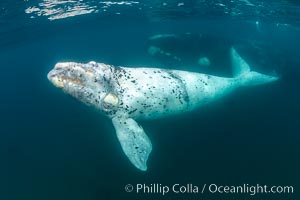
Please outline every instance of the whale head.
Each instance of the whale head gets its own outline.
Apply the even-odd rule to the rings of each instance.
[[[53,69],[49,72],[47,76],[50,82],[55,86],[61,89],[68,94],[74,97],[85,104],[93,106],[101,110],[105,110],[110,109],[110,106],[116,106],[118,103],[118,97],[111,92],[110,79],[111,70],[109,65],[98,63],[92,61],[85,64],[73,62],[61,62],[57,63]]]

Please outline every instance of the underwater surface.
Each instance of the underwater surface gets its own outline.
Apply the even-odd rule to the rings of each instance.
[[[153,199],[299,199],[300,179],[300,4],[297,0],[262,1],[258,0],[232,0],[148,1],[26,0],[22,1],[0,0],[1,123],[0,146],[0,200],[7,200],[48,200]],[[233,46],[255,71],[267,74],[275,74],[281,78],[277,81],[266,85],[240,88],[226,97],[191,112],[166,118],[139,122],[152,141],[153,149],[148,161],[148,169],[145,173],[133,167],[122,151],[110,120],[95,110],[84,105],[53,86],[47,79],[47,74],[57,62],[69,61],[82,62],[96,61],[118,66],[139,67],[155,67],[190,71],[228,77],[232,76],[228,49]],[[175,194],[125,192],[124,188],[128,184],[135,186],[139,184],[158,184],[171,186],[177,183],[181,185],[191,184],[201,186],[205,184],[229,185],[258,184],[272,186],[294,186],[294,194],[225,194],[205,192]]]

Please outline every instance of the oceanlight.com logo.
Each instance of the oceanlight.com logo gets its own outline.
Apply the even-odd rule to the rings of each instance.
[[[259,194],[294,194],[294,186],[274,186],[262,185],[258,184],[254,185],[245,184],[239,185],[230,185],[232,186],[227,185],[207,184],[197,185],[189,183],[187,184],[178,184],[178,183],[171,185],[165,185],[157,183],[148,184],[142,183],[144,184],[134,184],[136,185],[128,184],[125,187],[125,191],[129,193],[144,194],[155,194],[164,195],[172,193],[173,194],[202,194],[206,193],[215,194],[244,194],[253,196]]]

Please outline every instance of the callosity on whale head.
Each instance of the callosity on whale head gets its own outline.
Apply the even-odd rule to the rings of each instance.
[[[107,81],[110,79],[109,66],[104,64],[98,63],[92,61],[86,64],[71,62],[63,62],[57,63],[53,69],[48,73],[48,78],[56,87],[60,88],[68,94],[74,97],[84,103],[95,107],[100,110],[105,111],[111,106],[117,106],[118,102],[118,97],[112,93]]]

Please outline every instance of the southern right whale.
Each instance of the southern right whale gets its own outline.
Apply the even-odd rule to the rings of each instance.
[[[251,70],[249,66],[240,56],[233,47],[230,51],[233,70],[233,78],[228,78],[184,71],[153,68],[135,68],[119,67],[96,62],[92,61],[86,64],[71,62],[57,63],[54,68],[48,74],[48,79],[57,87],[84,103],[95,108],[111,119],[116,131],[117,137],[121,144],[123,151],[135,167],[143,171],[147,170],[147,161],[152,148],[150,140],[143,129],[135,120],[153,119],[181,113],[195,109],[208,103],[221,98],[238,88],[244,86],[250,86],[268,83],[277,80],[277,77],[265,75]]]

